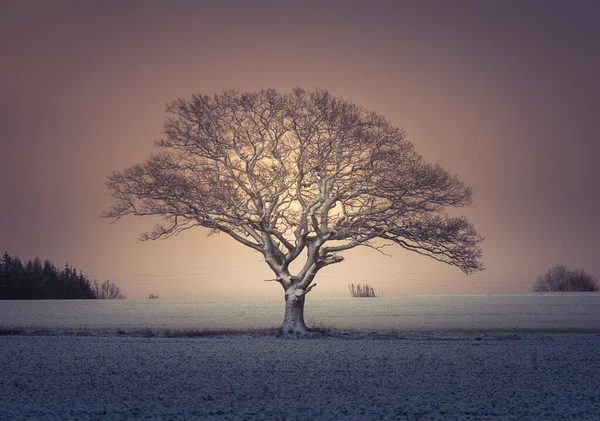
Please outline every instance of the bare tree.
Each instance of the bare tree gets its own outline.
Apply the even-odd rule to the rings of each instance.
[[[382,116],[319,90],[311,92],[296,88],[290,93],[280,94],[270,88],[254,94],[227,90],[213,96],[195,95],[189,100],[178,99],[166,106],[169,115],[164,124],[164,137],[154,143],[162,150],[145,162],[111,174],[106,182],[116,202],[102,215],[116,220],[126,215],[163,217],[163,222],[141,236],[142,241],[166,238],[194,227],[204,227],[215,233],[221,232],[263,255],[285,292],[286,304],[282,332],[305,333],[304,311],[305,295],[315,286],[314,279],[320,269],[343,261],[342,252],[360,245],[377,249],[392,243],[459,268],[467,274],[482,269],[480,243],[482,239],[465,217],[451,217],[444,212],[446,208],[472,204],[472,190],[440,166],[425,163],[401,129],[395,128]],[[295,274],[289,267],[302,253],[305,257],[303,267]]]
[[[109,280],[106,280],[101,284],[96,280],[93,281],[92,289],[97,299],[124,299],[125,297],[120,292],[120,288],[116,284]]]
[[[564,292],[587,291],[598,291],[600,288],[597,279],[582,270],[571,271],[566,266],[562,265],[552,268],[537,278],[533,285],[533,291],[538,292]]]

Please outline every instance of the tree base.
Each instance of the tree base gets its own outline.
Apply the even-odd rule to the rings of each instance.
[[[298,335],[306,335],[308,332],[308,330],[304,323],[300,324],[286,324],[284,323],[281,327],[279,331],[280,335],[291,335],[289,334]]]

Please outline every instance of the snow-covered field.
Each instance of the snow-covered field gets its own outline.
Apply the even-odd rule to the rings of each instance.
[[[470,331],[511,330],[600,332],[600,293],[532,293],[522,294],[411,295],[364,299],[346,297],[328,298],[315,296],[307,299],[305,314],[309,324],[326,325],[337,329],[371,331]],[[57,329],[110,330],[134,330],[147,329],[158,330],[183,329],[206,330],[237,330],[277,328],[283,319],[284,301],[281,297],[277,299],[243,300],[210,300],[206,299],[182,300],[0,300],[0,323],[2,327]]]
[[[513,420],[600,419],[600,334],[486,333],[448,333],[366,334],[335,334],[302,339],[277,337],[268,334],[211,336],[194,338],[134,337],[107,335],[0,336],[0,420],[126,420],[133,419],[170,420],[374,420],[397,419],[420,420]]]

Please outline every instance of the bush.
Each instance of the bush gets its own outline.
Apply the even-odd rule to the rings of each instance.
[[[362,285],[360,284],[356,284],[358,285],[350,284],[352,285],[348,285],[350,292],[353,297],[374,297],[378,296],[375,293],[373,288],[367,284]]]
[[[97,299],[125,299],[126,297],[120,293],[120,289],[113,281],[107,280],[100,284],[97,280],[94,280],[92,288]]]
[[[597,279],[591,275],[582,270],[569,270],[566,266],[562,265],[552,268],[537,278],[533,285],[533,291],[538,292],[552,292],[599,291],[600,287]]]

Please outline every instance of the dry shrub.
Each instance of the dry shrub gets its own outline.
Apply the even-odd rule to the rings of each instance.
[[[366,284],[362,285],[363,284],[350,284],[352,285],[348,285],[350,292],[353,297],[375,297],[378,295],[376,295],[374,290],[370,285]]]

